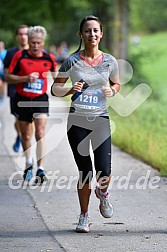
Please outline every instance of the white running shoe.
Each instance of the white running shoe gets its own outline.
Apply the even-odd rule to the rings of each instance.
[[[79,219],[79,221],[76,228],[76,232],[82,233],[86,233],[90,232],[90,228],[89,228],[90,226],[88,213],[82,214],[84,213],[81,213]]]
[[[105,218],[111,218],[113,214],[113,207],[109,199],[109,192],[105,192],[107,193],[103,196],[100,195],[100,188],[98,187],[96,187],[95,192],[97,198],[100,199],[100,203],[99,207],[101,215]]]

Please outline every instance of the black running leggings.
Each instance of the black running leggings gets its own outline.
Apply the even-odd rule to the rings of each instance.
[[[90,143],[91,143],[94,156],[94,166],[96,171],[96,175],[98,175],[100,179],[105,176],[109,176],[111,172],[111,133],[109,119],[107,116],[99,117],[74,116],[72,116],[71,114],[68,119],[67,132],[68,138],[74,157],[76,163],[80,174],[80,180],[85,183],[89,183],[93,176],[93,169],[92,162],[90,154]]]

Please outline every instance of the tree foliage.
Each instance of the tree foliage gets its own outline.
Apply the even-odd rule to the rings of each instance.
[[[48,26],[49,22],[49,14],[48,1],[46,0],[37,0],[32,2],[32,1],[23,0],[15,1],[17,0],[4,1],[6,0],[1,0],[0,17],[0,29],[1,39],[3,39],[9,47],[12,43],[15,43],[14,37],[16,28],[21,24],[26,24],[30,26],[35,25],[41,25]]]
[[[45,24],[47,19],[48,19],[49,10],[48,5],[48,1],[46,0],[38,0],[31,2],[33,1],[21,0],[22,1],[11,0],[9,1],[1,0],[1,8],[2,6],[4,7],[0,9],[0,19],[1,25],[5,28],[9,29],[9,28],[13,29],[14,28],[15,29],[17,25],[20,25],[20,23],[25,23],[28,25]]]
[[[50,43],[54,43],[58,44],[61,40],[68,40],[70,44],[76,44],[78,40],[77,33],[81,19],[85,16],[91,14],[99,16],[102,21],[104,25],[104,32],[108,36],[104,35],[103,43],[105,48],[111,49],[112,31],[113,21],[113,10],[114,0],[78,0],[80,1],[72,0],[58,0],[54,1],[50,0],[37,0],[33,2],[25,0],[12,0],[8,1],[4,0],[1,0],[1,5],[4,8],[0,8],[0,39],[4,40],[7,47],[12,46],[15,42],[15,38],[14,34],[17,26],[21,24],[26,24],[30,26],[39,24],[45,26],[47,30],[49,35],[49,39]]]
[[[82,16],[91,14],[92,9],[89,1],[82,0],[78,1],[74,0],[68,1],[70,0],[56,1],[48,0],[48,3],[51,15],[52,21],[52,27],[50,27],[51,41],[54,43],[58,43],[63,40],[67,40],[72,44],[77,42],[77,32],[79,28],[79,23]]]
[[[167,18],[167,1],[165,0],[160,0],[162,1],[156,0],[131,0],[131,4],[130,19],[131,29],[136,32],[136,31],[139,32],[143,31],[148,32],[154,32],[166,30]]]
[[[58,44],[63,40],[68,40],[69,45],[76,44],[78,41],[77,33],[81,19],[86,15],[90,15],[91,14],[99,16],[102,21],[104,30],[104,36],[102,42],[102,47],[111,52],[113,51],[114,24],[115,12],[116,12],[115,5],[118,0],[62,0],[58,0],[54,1],[50,0],[38,0],[34,1],[20,0],[9,0],[11,1],[1,0],[0,17],[0,40],[5,40],[6,47],[13,46],[15,43],[15,30],[18,25],[22,24],[26,24],[30,26],[39,24],[45,26],[48,32],[48,42]],[[130,29],[134,32],[146,31],[153,32],[166,29],[167,17],[167,0],[129,0],[130,6],[129,18],[130,24]]]

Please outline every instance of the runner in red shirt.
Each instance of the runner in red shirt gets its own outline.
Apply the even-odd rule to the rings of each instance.
[[[45,39],[47,34],[45,28],[41,26],[36,26],[28,28],[28,36],[29,50],[20,50],[16,52],[14,56],[8,69],[7,77],[7,81],[10,83],[16,84],[16,94],[14,98],[14,110],[15,114],[18,119],[21,132],[22,144],[26,159],[26,165],[25,170],[23,176],[24,180],[30,181],[32,177],[33,161],[30,151],[31,147],[31,142],[32,134],[31,125],[34,120],[35,128],[35,136],[37,143],[37,162],[36,183],[45,181],[46,175],[43,165],[44,147],[44,142],[43,140],[44,136],[47,117],[49,110],[48,105],[47,84],[47,73],[50,71],[55,73],[57,64],[54,55],[47,53],[43,48],[45,43]],[[39,106],[33,107],[33,102],[38,102]]]

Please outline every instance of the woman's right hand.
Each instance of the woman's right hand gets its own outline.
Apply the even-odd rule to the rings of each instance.
[[[73,87],[72,90],[73,91],[75,92],[73,93],[77,92],[81,92],[84,84],[84,82],[75,82]]]

